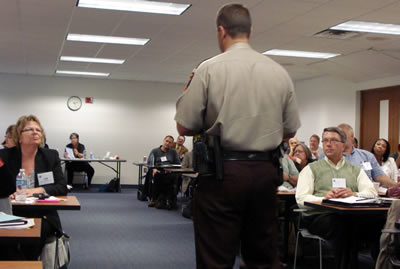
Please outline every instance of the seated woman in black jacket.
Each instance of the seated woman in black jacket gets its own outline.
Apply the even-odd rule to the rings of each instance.
[[[15,182],[16,177],[22,167],[28,177],[34,172],[34,186],[26,191],[27,197],[29,197],[36,193],[46,193],[50,195],[57,196],[67,195],[67,189],[65,180],[62,171],[58,152],[54,150],[42,148],[44,144],[44,131],[38,118],[33,115],[19,117],[13,137],[16,147],[4,149],[0,150],[0,197],[5,197],[8,195],[14,199],[16,189]],[[56,210],[40,211],[29,209],[31,210],[14,210],[13,214],[18,216],[42,218],[41,239],[40,246],[22,246],[22,250],[25,255],[24,259],[37,259],[41,252],[47,238],[62,230],[60,219]],[[43,180],[38,180],[38,175],[47,173]]]

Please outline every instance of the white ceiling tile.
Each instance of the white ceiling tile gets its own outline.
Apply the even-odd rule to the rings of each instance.
[[[193,5],[181,16],[175,16],[80,8],[76,7],[76,0],[3,0],[0,5],[0,73],[36,74],[53,76],[56,69],[72,69],[91,71],[112,72],[110,79],[143,80],[185,83],[191,70],[204,59],[219,54],[216,31],[215,18],[218,8],[230,0],[173,0],[179,3],[189,3]],[[252,17],[254,30],[250,43],[253,48],[260,52],[273,48],[322,51],[342,53],[343,56],[327,61],[284,57],[275,57],[276,61],[283,64],[294,80],[311,78],[326,75],[337,76],[350,81],[361,81],[395,75],[399,69],[400,47],[400,36],[365,34],[350,40],[337,40],[312,37],[316,33],[346,20],[355,19],[400,24],[400,0],[279,0],[244,0],[240,1],[249,7]],[[65,41],[65,37],[68,32],[90,34],[150,38],[150,42],[144,46],[128,46]],[[127,59],[123,65],[88,64],[59,62],[59,55]]]

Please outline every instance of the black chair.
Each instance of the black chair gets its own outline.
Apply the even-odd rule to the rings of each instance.
[[[322,242],[325,241],[322,237],[315,235],[311,234],[305,227],[302,227],[302,225],[301,221],[302,217],[301,215],[302,213],[307,211],[307,209],[294,209],[293,211],[299,213],[298,220],[295,249],[294,264],[293,269],[296,269],[297,259],[298,246],[299,240],[301,235],[302,238],[306,238],[318,240],[319,244],[319,251],[320,269],[322,269],[322,263],[323,259],[322,252]]]

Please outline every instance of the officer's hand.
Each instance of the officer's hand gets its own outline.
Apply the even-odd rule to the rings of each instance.
[[[153,178],[154,177],[156,173],[160,173],[160,171],[156,169],[153,169],[152,174]]]

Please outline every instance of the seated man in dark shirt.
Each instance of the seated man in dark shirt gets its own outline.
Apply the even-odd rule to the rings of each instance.
[[[71,161],[73,162],[67,162],[66,164],[66,168],[68,176],[68,185],[72,185],[73,179],[73,175],[75,171],[79,172],[83,171],[87,174],[88,178],[88,186],[90,187],[92,179],[94,175],[94,170],[88,162],[75,162]],[[68,156],[68,154],[66,150],[63,157],[67,158],[72,158],[70,159],[78,158],[82,158],[84,157],[85,147],[83,144],[79,143],[79,135],[76,133],[72,133],[70,136],[71,143],[65,146],[68,148],[72,149],[74,156]]]
[[[157,169],[153,167],[151,171],[154,182],[152,186],[152,199],[149,204],[150,207],[154,206],[160,209],[171,209],[176,207],[176,193],[177,183],[179,175],[165,172],[167,171]],[[179,156],[175,149],[171,148],[175,139],[169,135],[164,138],[162,145],[152,150],[149,155],[148,162],[149,165],[152,165],[152,161],[155,166],[170,164],[180,164]]]

